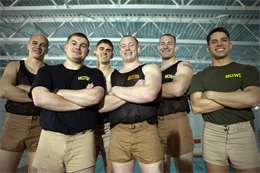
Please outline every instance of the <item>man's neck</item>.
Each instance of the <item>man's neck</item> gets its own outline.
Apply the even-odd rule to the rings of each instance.
[[[76,70],[80,69],[83,65],[83,63],[77,63],[71,62],[67,60],[65,60],[67,61],[62,64],[68,69],[72,70]]]
[[[212,62],[211,66],[224,66],[231,63],[232,62],[230,56],[227,56],[227,57],[219,59],[216,59],[212,57]]]
[[[138,59],[137,60],[130,63],[125,63],[124,61],[123,66],[123,68],[119,70],[121,73],[125,73],[131,71],[141,65],[143,63],[140,63]]]
[[[26,68],[31,72],[29,73],[36,74],[39,68],[45,65],[44,61],[43,63],[43,58],[38,58],[28,57],[28,59],[24,61],[25,63]]]
[[[173,58],[166,59],[162,59],[162,63],[161,67],[160,67],[162,71],[173,65],[179,61],[174,58],[176,57],[171,57]]]
[[[109,73],[111,73],[114,69],[109,65],[111,64],[101,64],[101,62],[97,68],[102,71],[102,72],[104,75],[104,76]]]

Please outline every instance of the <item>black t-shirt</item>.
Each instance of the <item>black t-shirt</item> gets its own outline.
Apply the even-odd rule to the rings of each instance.
[[[163,116],[175,113],[181,112],[185,112],[185,110],[188,114],[190,112],[189,105],[188,100],[187,102],[186,94],[183,95],[183,96],[175,98],[165,98],[159,102],[157,104],[157,115],[159,116]],[[162,84],[169,82],[172,82],[177,71],[177,68],[178,64],[182,61],[180,61],[176,63],[163,71],[162,72]]]
[[[70,90],[84,89],[89,83],[93,83],[94,87],[99,86],[104,88],[106,87],[103,75],[101,71],[97,69],[87,68],[89,67],[84,66],[77,70],[71,70],[64,67],[62,63],[61,65],[47,66],[40,68],[38,72],[34,82],[29,93],[29,97],[31,98],[31,92],[34,87],[41,86],[45,87],[51,91],[55,88],[64,89],[72,89]],[[68,112],[57,112],[44,109],[41,110],[41,116],[40,123],[43,129],[55,132],[66,134],[72,134],[77,133],[83,131],[87,129],[94,129],[96,126],[98,108],[97,104],[84,109]]]

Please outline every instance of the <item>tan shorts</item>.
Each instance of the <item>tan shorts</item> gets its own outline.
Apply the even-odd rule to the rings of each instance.
[[[164,157],[163,149],[158,135],[156,125],[151,125],[145,121],[133,124],[117,124],[111,131],[110,143],[108,151],[108,158],[106,159],[116,162],[124,163],[130,161],[134,158],[138,161],[142,163],[147,164],[154,163],[162,160]]]
[[[73,172],[86,169],[94,165],[95,165],[95,151],[94,134],[93,130],[89,130],[73,135],[67,135],[55,132],[48,131],[42,130],[39,143],[34,160],[32,166],[40,170],[51,172]]]
[[[94,132],[95,132],[95,140],[97,151],[101,151],[101,153],[107,152],[108,150],[110,138],[110,122],[108,122],[104,124],[97,124],[96,128]]]
[[[203,158],[206,162],[217,165],[230,165],[234,168],[239,169],[247,169],[259,167],[260,162],[259,153],[256,142],[255,135],[249,121],[246,122],[238,123],[226,126],[214,124],[209,122],[205,122],[203,134],[203,146],[202,148]]]
[[[190,152],[193,151],[194,147],[193,135],[190,124],[189,117],[188,117],[186,112],[179,112],[181,113],[177,113],[164,116],[158,116],[158,132],[160,139],[161,137],[161,142],[164,147],[166,153],[169,153],[171,157],[179,156]]]
[[[3,127],[2,132],[0,139],[0,149],[5,150],[13,152],[20,152],[25,150],[29,152],[35,152],[37,147],[42,128],[41,127],[39,123],[40,116],[30,116],[20,115],[9,113],[6,119],[6,121]]]

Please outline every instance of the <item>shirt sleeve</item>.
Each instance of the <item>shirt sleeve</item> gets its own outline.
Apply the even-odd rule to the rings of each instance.
[[[200,73],[195,74],[197,75],[193,75],[190,88],[189,89],[187,96],[188,99],[190,99],[190,95],[196,92],[204,92],[204,88],[202,80]]]
[[[104,89],[105,90],[106,90],[106,86],[105,79],[102,72],[98,69],[95,69],[95,70],[92,75],[89,82],[92,83],[93,83],[94,87],[99,86],[103,87]]]
[[[31,93],[33,88],[39,86],[45,87],[46,88],[50,90],[51,91],[53,87],[53,82],[51,73],[51,69],[50,66],[44,66],[42,67],[41,67],[38,71],[34,81],[32,85],[28,94],[28,97],[32,99],[32,93]]]
[[[256,86],[260,87],[260,80],[259,82],[260,75],[259,71],[255,68],[257,67],[249,66],[248,64],[244,77],[243,75],[242,88],[243,89],[249,86]]]

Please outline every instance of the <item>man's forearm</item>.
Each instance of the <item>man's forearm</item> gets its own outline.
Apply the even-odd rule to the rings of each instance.
[[[254,95],[254,92],[246,91],[225,92],[221,92],[209,91],[207,94],[208,99],[212,100],[218,103],[227,107],[238,109],[241,109],[254,107],[258,105],[259,101],[259,95],[258,97],[256,92]],[[258,103],[257,101],[258,99]]]
[[[219,110],[223,108],[224,108],[224,106],[211,100],[207,99],[205,99],[201,98],[202,93],[200,92],[196,92],[198,93],[193,93],[190,97],[191,107],[194,114],[203,114],[208,113]]]
[[[85,108],[81,106],[71,102],[59,96],[58,95],[48,91],[49,90],[43,87],[37,87],[32,90],[32,95],[35,106],[37,106],[48,110],[60,112],[71,111],[79,110]]]
[[[10,100],[17,102],[22,102],[20,103],[28,102],[32,102],[32,101],[28,96],[28,92],[27,92],[23,90],[18,87],[14,86],[1,86],[0,93],[1,91],[1,97]]]
[[[125,100],[129,102],[138,103],[140,104],[145,103],[151,102],[155,100],[157,96],[159,91],[157,92],[154,90],[156,89],[145,85],[142,86],[122,87],[116,86],[112,88],[112,93],[119,98],[123,100]]]
[[[126,101],[119,98],[114,95],[106,95],[104,99],[104,101],[102,105],[100,106],[99,111],[100,113],[109,112],[114,110],[118,108],[126,103]]]
[[[58,95],[67,100],[78,105],[85,107],[91,106],[99,103],[102,98],[104,94],[104,89],[100,87],[98,88],[100,89],[96,88],[91,89],[89,88],[78,90],[73,90],[61,89],[57,92],[57,96]]]

